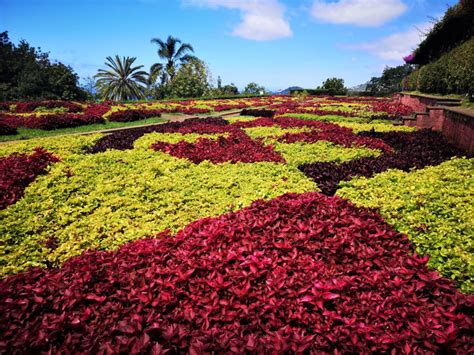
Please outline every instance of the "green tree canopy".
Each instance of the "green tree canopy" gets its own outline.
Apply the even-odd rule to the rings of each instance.
[[[321,89],[326,90],[332,95],[343,95],[347,93],[347,89],[344,84],[344,80],[340,78],[332,77],[334,78],[329,78],[324,81],[322,85]]]
[[[78,85],[78,77],[71,67],[65,65],[59,62],[51,62],[48,53],[44,53],[39,49],[32,47],[24,40],[20,41],[18,45],[13,44],[9,39],[7,31],[0,34],[0,100],[4,101],[11,100],[32,100],[53,99],[76,100],[86,100],[87,94]]]
[[[367,84],[366,91],[375,96],[382,95],[388,95],[393,93],[398,92],[402,89],[401,86],[402,80],[407,76],[413,71],[412,65],[407,64],[394,67],[385,67],[381,77],[372,77],[370,81]]]
[[[266,92],[265,88],[262,86],[261,86],[254,82],[251,82],[245,87],[243,93],[246,94],[254,94],[256,95],[261,94],[265,94]]]
[[[199,97],[204,95],[210,90],[209,78],[210,74],[208,69],[204,62],[196,58],[195,58],[186,63],[181,65],[177,73],[167,86],[167,94],[172,97],[181,97],[185,98],[194,97]]]
[[[236,84],[230,83],[232,84],[229,84],[222,86],[221,91],[223,95],[237,95],[239,94],[239,90],[238,89],[235,85]]]

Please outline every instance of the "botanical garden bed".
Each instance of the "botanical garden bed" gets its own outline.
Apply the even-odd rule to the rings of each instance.
[[[391,121],[407,109],[386,99],[277,97],[249,100],[248,107],[262,106],[274,111],[274,117],[210,117],[121,130],[108,134],[39,138],[0,145],[0,275],[0,352],[13,352],[279,352],[469,352],[474,345],[472,333],[473,282],[472,227],[474,179],[474,161],[444,141],[440,134],[394,125]],[[219,102],[218,109],[234,108],[238,103]],[[108,103],[115,113],[124,106]],[[144,105],[156,111],[161,104],[153,103]]]

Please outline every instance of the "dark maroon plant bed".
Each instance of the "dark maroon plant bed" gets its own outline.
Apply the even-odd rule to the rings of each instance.
[[[241,116],[247,116],[262,117],[266,117],[271,118],[275,115],[276,111],[275,110],[257,109],[243,109],[240,113]]]
[[[315,181],[323,193],[327,195],[334,195],[337,190],[340,181],[349,180],[354,177],[360,176],[369,177],[389,169],[399,169],[404,171],[408,171],[413,168],[422,168],[426,166],[430,166],[437,165],[455,156],[461,156],[466,155],[466,153],[452,146],[439,134],[430,130],[422,130],[414,132],[389,132],[385,133],[369,132],[361,133],[360,136],[367,138],[380,139],[395,150],[392,152],[387,152],[377,157],[366,157],[353,160],[340,164],[329,162],[324,162],[305,164],[299,167],[300,170]]]

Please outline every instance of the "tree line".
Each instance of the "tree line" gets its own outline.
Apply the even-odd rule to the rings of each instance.
[[[191,44],[182,42],[181,39],[170,36],[165,40],[158,38],[151,39],[151,43],[157,46],[157,54],[160,62],[155,63],[147,70],[141,65],[136,64],[136,57],[121,57],[117,55],[107,57],[103,69],[99,69],[94,78],[87,78],[84,85],[79,85],[79,77],[70,66],[49,59],[49,54],[31,46],[23,39],[17,46],[11,42],[6,31],[0,35],[0,101],[19,100],[61,99],[66,100],[107,99],[120,101],[149,99],[209,97],[223,97],[239,95],[260,95],[268,93],[264,87],[253,82],[248,84],[241,93],[233,83],[223,85],[221,77],[217,77],[217,85],[213,84],[211,72],[205,62],[198,58]],[[367,84],[364,94],[375,95],[387,95],[401,90],[401,81],[413,70],[413,66],[407,65],[385,69],[381,77],[373,77]],[[339,78],[330,78],[311,92],[341,95],[347,94],[348,90],[344,85],[344,80]]]

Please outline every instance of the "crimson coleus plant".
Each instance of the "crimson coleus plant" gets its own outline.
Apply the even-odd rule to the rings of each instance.
[[[274,151],[271,146],[265,146],[262,142],[251,139],[244,131],[236,131],[225,137],[220,136],[216,139],[200,138],[195,142],[191,143],[183,141],[174,144],[163,142],[158,142],[152,145],[153,149],[162,151],[179,158],[186,158],[196,164],[206,160],[216,164],[226,162],[234,163],[239,162],[249,163],[267,161],[279,162],[284,163],[285,161],[281,155]]]
[[[450,281],[427,269],[427,257],[412,255],[412,247],[405,235],[397,233],[373,211],[357,208],[344,199],[313,193],[285,195],[270,201],[258,201],[241,211],[194,222],[172,237],[164,233],[156,237],[131,243],[114,252],[92,251],[68,261],[61,269],[36,269],[0,280],[0,353],[20,352],[155,353],[177,352],[252,353],[294,352],[419,353],[470,352],[474,346],[472,311],[473,297],[459,293]]]
[[[3,209],[14,203],[22,197],[24,189],[41,174],[45,173],[47,166],[55,162],[59,161],[59,159],[41,148],[36,148],[32,155],[20,154],[16,154],[6,157],[0,158],[0,209]]]
[[[288,133],[278,138],[278,140],[285,143],[304,142],[313,143],[317,141],[323,140],[348,147],[357,146],[365,146],[369,148],[376,149],[387,152],[393,151],[391,147],[385,143],[381,139],[369,137],[362,137],[354,134],[352,130],[332,123],[319,121],[312,121],[289,117],[278,117],[273,119],[269,118],[260,118],[252,121],[236,122],[233,126],[245,128],[263,126],[272,126],[277,125],[286,128],[307,127],[312,128],[309,132],[295,133]]]
[[[23,116],[15,115],[5,115],[1,118],[2,122],[13,128],[22,127],[38,129],[51,130],[62,128],[75,127],[82,125],[97,123],[104,123],[105,121],[103,117],[87,114],[65,113],[59,113],[55,114]]]

